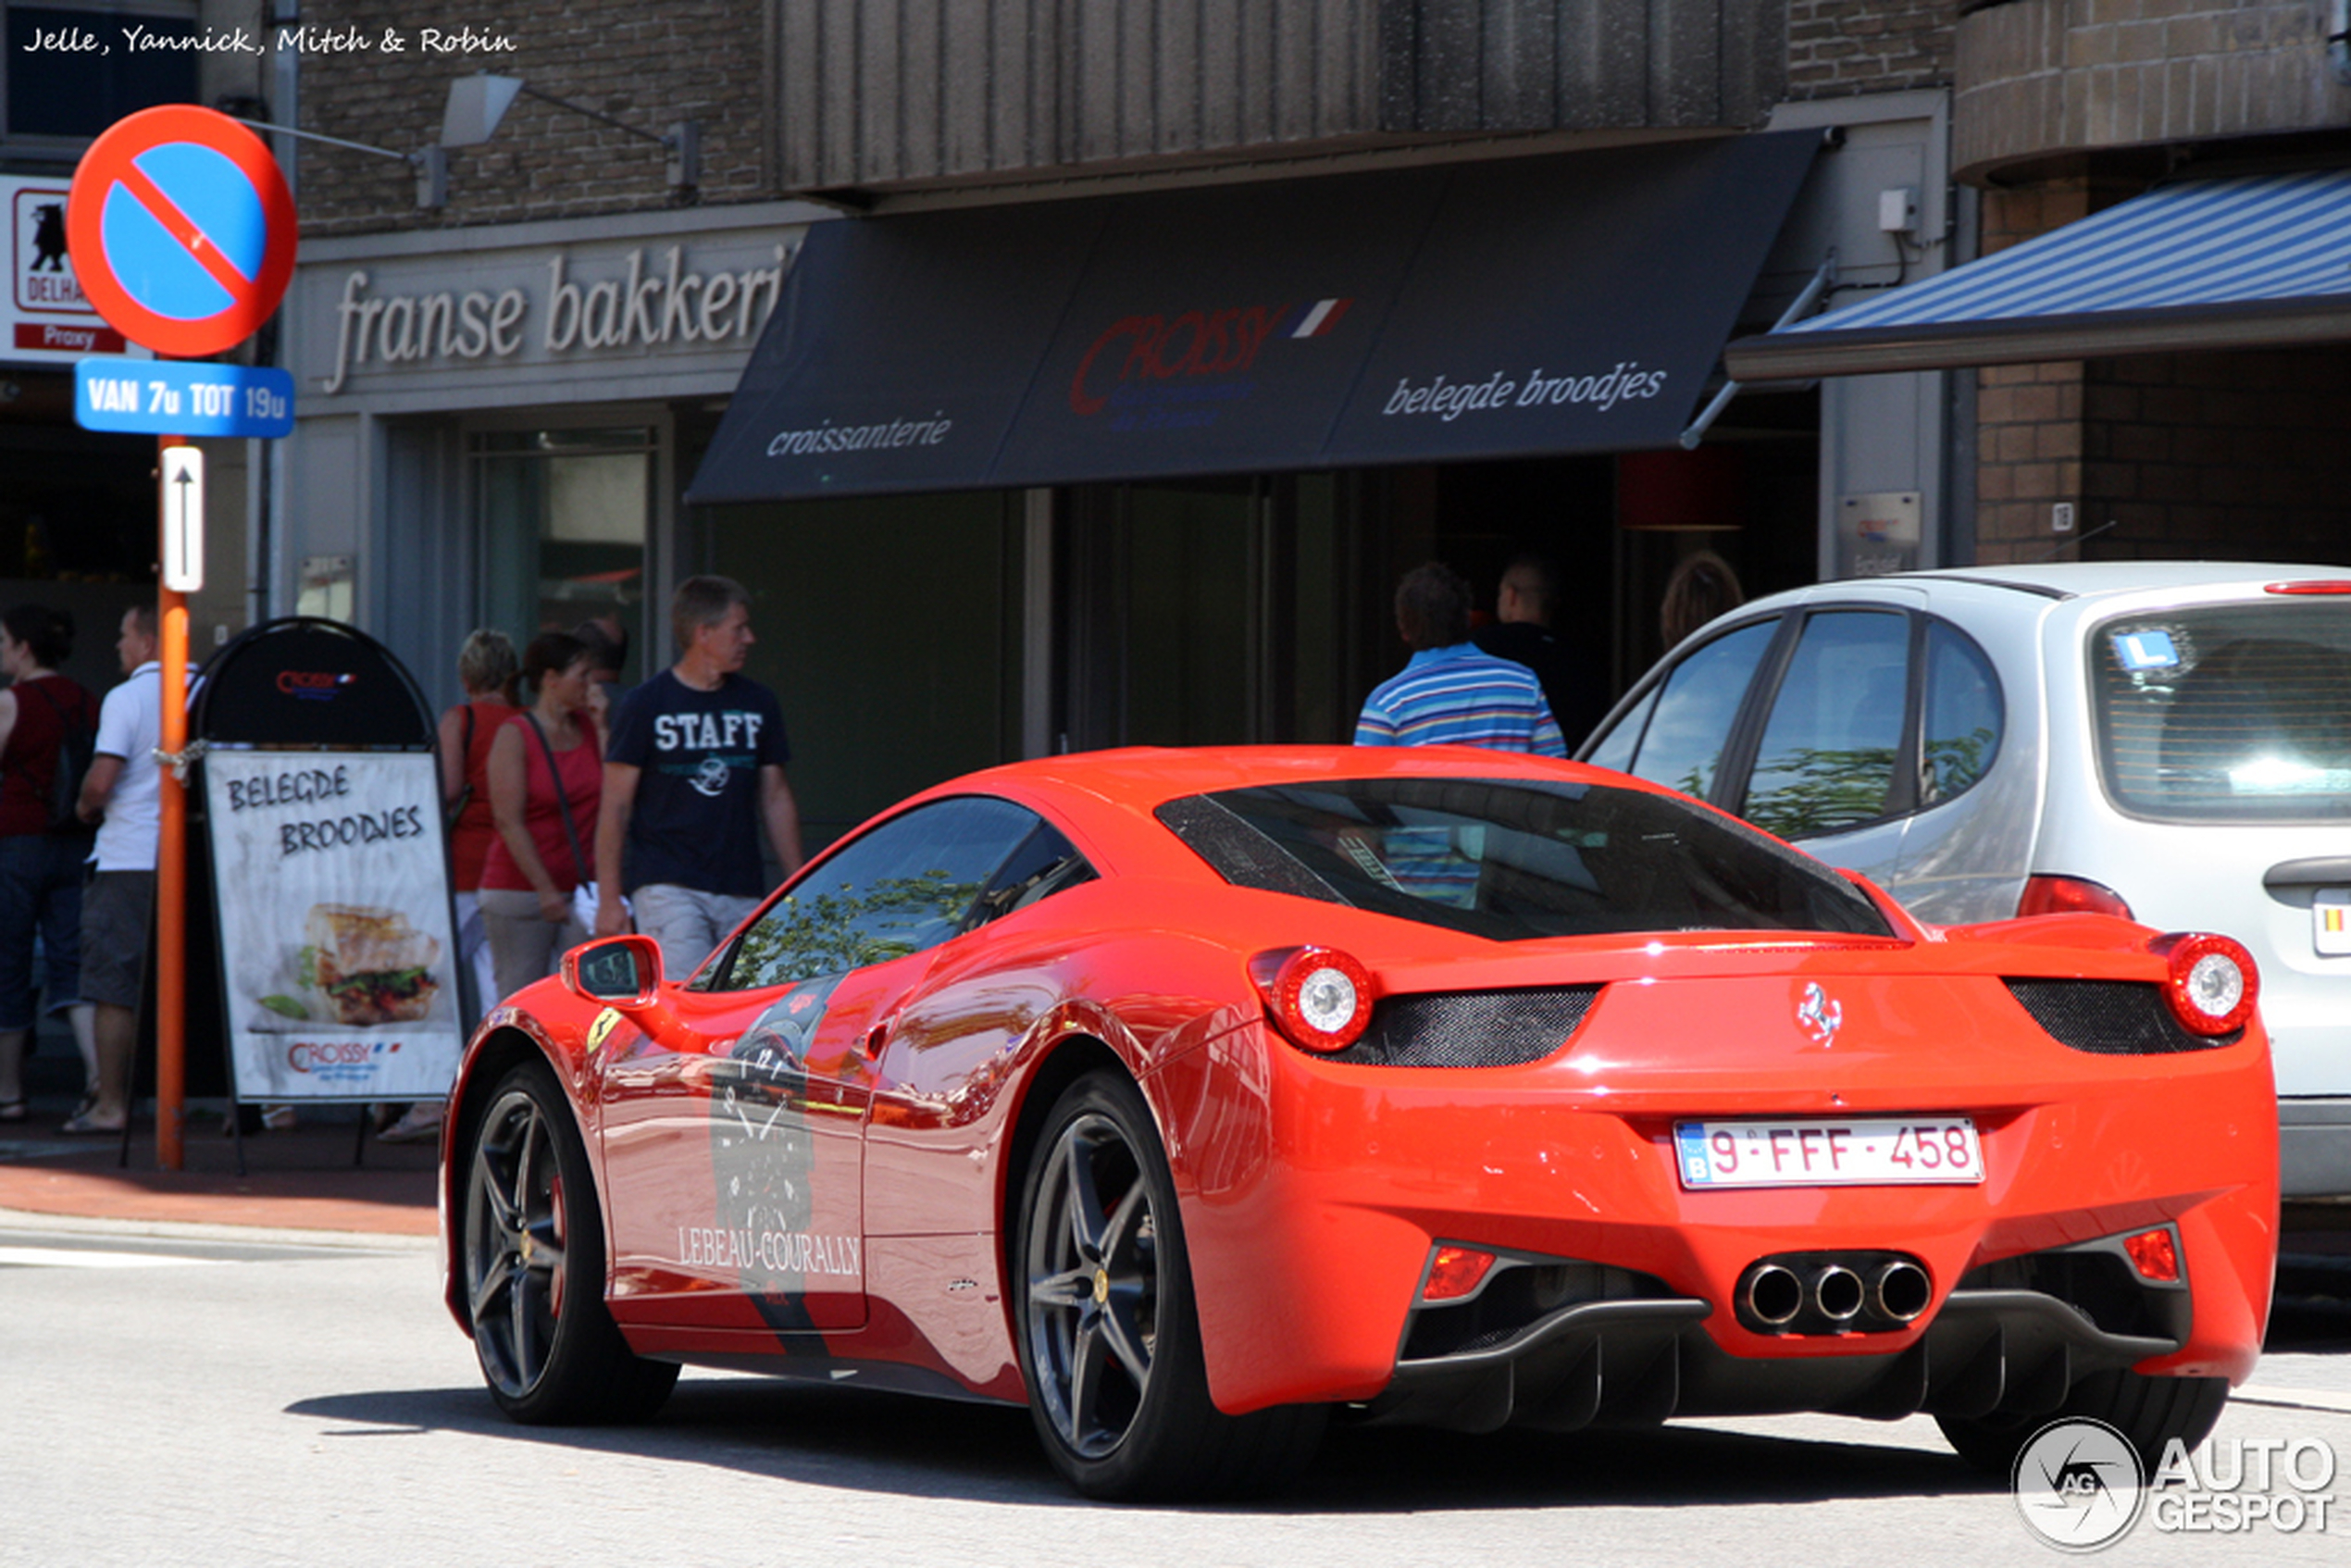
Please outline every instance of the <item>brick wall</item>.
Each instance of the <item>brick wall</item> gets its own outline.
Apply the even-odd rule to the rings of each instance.
[[[2351,429],[2351,358],[2338,345],[2303,349],[2180,354],[1987,367],[1978,372],[1977,555],[1988,563],[2043,558],[2065,538],[2051,531],[2051,506],[2074,503],[2077,538],[2110,522],[2117,526],[2081,546],[2084,559],[2219,558],[2351,562],[2351,492],[2341,483],[2344,432]],[[2138,184],[2071,179],[1986,192],[1982,205],[1984,249],[1988,254],[2136,195]]]
[[[403,152],[437,141],[449,81],[486,68],[658,135],[678,119],[696,118],[702,133],[701,202],[756,200],[771,193],[762,156],[767,56],[763,0],[520,0],[482,18],[436,14],[391,0],[310,0],[302,12],[315,44],[301,56],[299,124],[302,129]],[[681,198],[665,183],[664,150],[609,126],[526,96],[517,99],[488,143],[450,152],[449,205],[437,215],[417,212],[410,169],[390,159],[305,143],[299,154],[299,195],[305,233],[318,235],[421,226],[449,226],[597,214],[670,205]],[[512,42],[512,50],[427,53],[420,35],[429,25],[450,34],[470,23],[474,31]],[[317,37],[353,28],[373,46],[343,52],[315,45]],[[388,31],[407,42],[397,53],[381,46]]]
[[[1948,85],[1952,80],[1957,0],[1787,0],[1788,97],[1802,100]]]
[[[2332,81],[2326,60],[2324,4],[2318,0],[1977,0],[1958,28],[1953,162],[1961,179],[1973,180],[2004,164],[2064,152],[2339,126],[2351,117],[2351,89]]]
[[[2150,355],[2091,362],[2084,367],[2082,479],[2084,528],[2113,521],[2119,526],[2084,549],[2092,558],[2178,558],[2200,556],[2338,563],[2351,558],[2351,494],[2343,484],[2343,434],[2351,429],[2351,360],[2338,345],[2303,349]]]
[[[2041,556],[2058,538],[2049,526],[2053,504],[2081,501],[2084,367],[2080,360],[1986,367],[1978,372],[1976,535],[1979,560],[1996,562]],[[1984,193],[1981,207],[1981,251],[1987,255],[2081,218],[2131,192],[2093,191],[2088,180],[2079,179]]]

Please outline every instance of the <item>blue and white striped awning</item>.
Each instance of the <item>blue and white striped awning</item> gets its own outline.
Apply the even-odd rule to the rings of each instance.
[[[1906,288],[1868,298],[1779,331],[1735,341],[1724,352],[1730,376],[1749,381],[2174,351],[2289,344],[2351,339],[2351,169],[2320,169],[2262,176],[2180,180],[2075,223]]]

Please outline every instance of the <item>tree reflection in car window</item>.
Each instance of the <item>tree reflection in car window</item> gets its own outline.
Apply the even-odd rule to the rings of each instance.
[[[881,963],[935,946],[963,930],[1000,868],[1030,840],[1041,819],[1010,802],[975,795],[933,803],[883,824],[827,857],[746,931],[727,964],[711,966],[715,989],[749,989],[776,986]]]
[[[1777,620],[1767,620],[1729,632],[1688,655],[1666,680],[1631,771],[1643,778],[1703,798],[1711,787],[1730,729],[1756,668],[1777,628]]]
[[[1931,621],[1927,634],[1927,678],[1922,736],[1921,806],[1937,804],[1956,797],[1976,783],[1986,772],[1998,747],[2003,721],[2003,706],[1997,678],[1981,649],[1955,628]]]
[[[1880,612],[1831,612],[1810,616],[1772,709],[1740,815],[1782,838],[1796,838],[1858,825],[1886,815],[1899,751],[1907,694],[1909,621],[1904,615]]]

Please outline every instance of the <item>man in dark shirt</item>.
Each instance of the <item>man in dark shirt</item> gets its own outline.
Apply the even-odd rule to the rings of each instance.
[[[1547,558],[1527,554],[1513,560],[1501,578],[1495,622],[1478,629],[1472,640],[1482,652],[1527,666],[1536,673],[1571,755],[1607,712],[1607,703],[1591,657],[1560,639],[1549,626],[1559,598],[1557,571]]]
[[[660,943],[665,975],[678,979],[691,972],[766,893],[758,834],[762,822],[787,877],[803,860],[796,803],[784,771],[790,753],[775,693],[740,674],[753,642],[747,591],[728,578],[695,577],[678,585],[671,611],[680,655],[677,663],[630,691],[618,707],[607,746],[595,848],[599,899],[595,934],[608,935],[625,927],[622,892],[633,899],[638,928]]]

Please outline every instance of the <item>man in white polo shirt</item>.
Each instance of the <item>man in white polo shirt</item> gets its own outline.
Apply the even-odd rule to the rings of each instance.
[[[82,901],[83,1000],[93,1003],[99,1088],[90,1105],[60,1129],[76,1134],[119,1134],[127,1124],[133,1055],[155,895],[160,797],[160,767],[153,753],[160,740],[161,683],[155,606],[142,604],[125,612],[116,649],[127,678],[105,695],[92,759],[78,807],[82,821],[98,824],[92,877]]]

